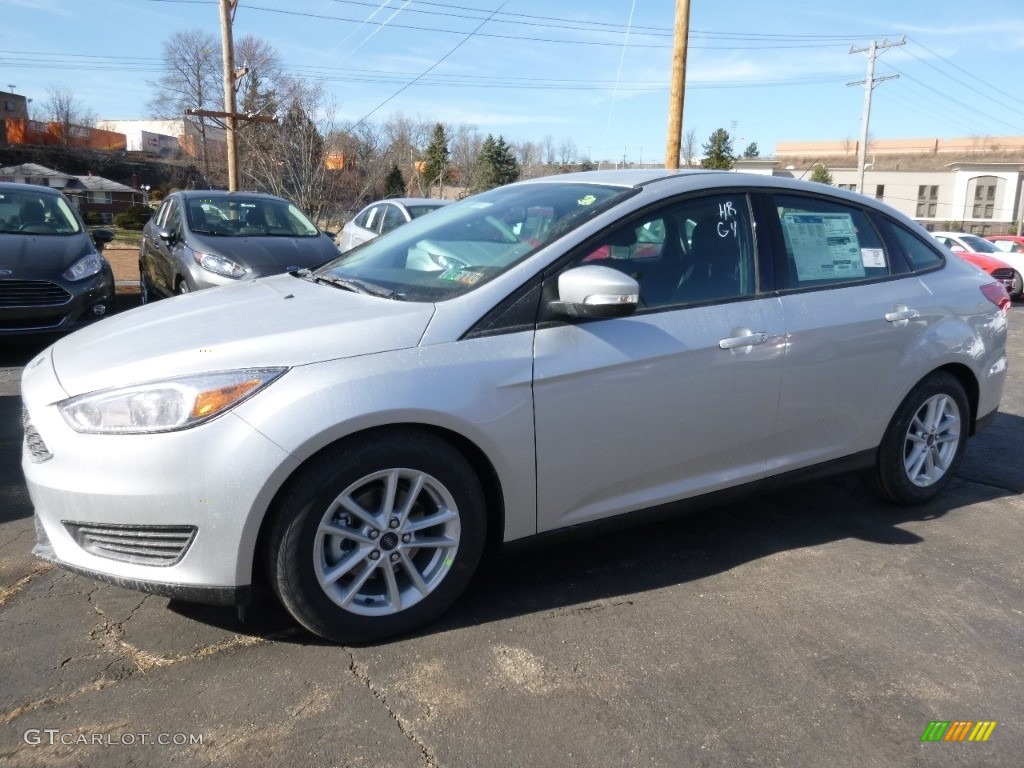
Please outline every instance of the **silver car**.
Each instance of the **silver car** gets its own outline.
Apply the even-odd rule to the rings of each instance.
[[[446,199],[410,198],[394,198],[370,204],[345,224],[336,241],[339,252],[344,253],[361,244],[448,204]]]
[[[564,175],[509,185],[456,203],[318,268],[206,291],[116,315],[55,344],[26,366],[23,383],[26,431],[23,467],[36,513],[39,557],[95,579],[189,600],[245,605],[255,580],[266,579],[298,623],[335,642],[364,642],[408,631],[437,617],[461,594],[479,564],[505,542],[616,517],[678,514],[688,503],[727,489],[748,491],[828,470],[862,470],[890,503],[921,504],[937,496],[956,470],[969,437],[995,417],[1006,377],[1007,296],[1001,285],[948,253],[910,219],[866,197],[810,183],[732,173],[648,170]]]
[[[338,255],[331,237],[320,231],[300,209],[284,198],[259,193],[200,190],[177,191],[168,196],[144,228],[139,258],[141,300],[144,304],[157,299],[298,269],[318,266]]]

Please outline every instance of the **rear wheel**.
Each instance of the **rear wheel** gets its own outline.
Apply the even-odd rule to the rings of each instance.
[[[420,432],[403,430],[357,439],[330,449],[299,472],[277,505],[267,548],[267,570],[277,595],[295,619],[312,632],[336,642],[366,642],[409,631],[438,617],[466,587],[481,558],[487,529],[483,490],[470,464],[460,452],[442,440]]]
[[[962,458],[969,431],[970,409],[964,388],[956,378],[946,372],[937,372],[919,384],[903,401],[890,422],[878,451],[878,461],[872,476],[873,485],[880,494],[892,502],[903,505],[922,504],[934,498],[948,483]]]

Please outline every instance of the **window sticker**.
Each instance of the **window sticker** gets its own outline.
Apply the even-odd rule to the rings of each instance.
[[[473,285],[483,277],[483,273],[478,271],[455,267],[457,268],[451,268],[439,274],[438,278],[442,280],[459,283],[463,285]]]
[[[880,248],[861,248],[861,256],[864,268],[886,268],[887,264],[885,258],[884,250]]]
[[[786,212],[782,218],[783,229],[787,243],[792,249],[796,265],[798,280],[803,281],[858,278],[865,276],[865,265],[851,213],[820,213],[808,214]]]

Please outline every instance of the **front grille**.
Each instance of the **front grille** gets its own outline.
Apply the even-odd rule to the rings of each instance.
[[[180,561],[194,540],[197,530],[195,526],[182,525],[172,526],[144,526],[82,523],[62,521],[78,545],[91,554],[128,563],[155,566],[170,566]]]
[[[22,280],[0,279],[0,308],[9,308],[58,306],[68,303],[72,297],[70,293],[61,286],[49,281],[39,280]]]
[[[41,436],[31,423],[27,409],[22,407],[22,418],[25,442],[26,447],[29,452],[30,458],[33,463],[42,463],[54,457],[48,449]]]

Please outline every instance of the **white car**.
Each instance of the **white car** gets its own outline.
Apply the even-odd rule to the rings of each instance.
[[[343,253],[365,242],[390,231],[451,202],[447,200],[409,197],[411,198],[394,198],[373,203],[366,207],[344,226],[336,241],[339,252]]]
[[[948,247],[955,253],[962,254],[978,254],[999,260],[1013,269],[1015,273],[1011,282],[1007,287],[1012,299],[1020,300],[1024,294],[1024,253],[1009,252],[1000,248],[992,242],[974,234],[943,231],[936,231],[931,233],[934,238]],[[977,264],[984,269],[985,265]]]

